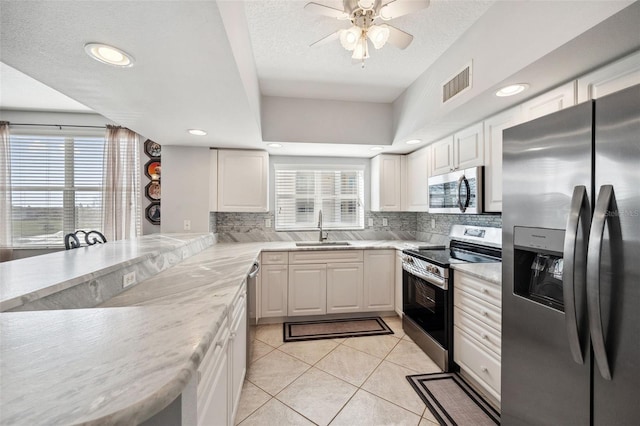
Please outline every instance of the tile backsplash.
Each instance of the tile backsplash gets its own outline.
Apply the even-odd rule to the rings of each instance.
[[[379,212],[365,211],[365,230],[329,231],[329,240],[415,240],[439,243],[446,243],[451,225],[456,224],[463,224],[493,227],[502,227],[501,215],[497,214],[471,215],[437,214],[406,212]],[[218,240],[222,242],[281,241],[293,240],[297,241],[314,240],[318,238],[318,231],[291,231],[287,232],[275,231],[275,216],[273,212],[259,213],[242,213],[210,212],[210,231],[218,235]],[[268,228],[264,224],[269,219],[272,226]],[[383,221],[386,217],[388,224],[383,227]],[[431,228],[432,220],[435,220],[435,227]],[[369,219],[373,220],[373,225],[369,226]]]

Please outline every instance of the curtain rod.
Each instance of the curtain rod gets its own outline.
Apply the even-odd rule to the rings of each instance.
[[[9,122],[10,127],[11,126],[32,126],[55,127],[59,127],[57,128],[61,129],[64,127],[88,128],[106,129],[106,126],[102,126],[82,125],[69,125],[47,124],[41,124],[21,123],[17,123]]]

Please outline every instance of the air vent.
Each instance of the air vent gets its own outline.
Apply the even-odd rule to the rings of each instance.
[[[442,84],[442,102],[443,104],[450,100],[461,93],[467,90],[471,87],[472,79],[472,63],[470,62],[464,69]]]

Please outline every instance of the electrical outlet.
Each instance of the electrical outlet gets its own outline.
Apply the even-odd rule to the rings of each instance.
[[[383,226],[388,226],[388,220],[387,218],[383,218],[382,223]]]
[[[374,223],[373,218],[368,218],[368,225],[369,227],[373,227]]]
[[[184,220],[183,228],[186,232],[187,231],[191,230],[191,221],[187,219]]]
[[[272,219],[269,218],[265,219],[265,227],[267,228],[271,228],[272,225],[271,220]]]
[[[431,219],[431,228],[434,229],[435,229],[436,223],[435,219]]]
[[[131,272],[123,275],[123,288],[125,288],[135,284],[136,280],[136,275],[135,271]]]
[[[185,248],[183,248],[182,251],[181,256],[183,260],[187,258],[188,256],[188,250]]]

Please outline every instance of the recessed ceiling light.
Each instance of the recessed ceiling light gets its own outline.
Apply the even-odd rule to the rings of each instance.
[[[84,46],[85,51],[89,56],[98,61],[110,65],[120,67],[130,67],[133,65],[134,61],[133,57],[125,52],[115,47],[99,43],[89,43]]]
[[[207,133],[206,131],[198,129],[189,129],[188,132],[193,135],[202,136],[206,135]]]
[[[502,88],[498,91],[496,92],[496,96],[503,97],[512,96],[522,92],[523,91],[529,87],[529,85],[525,83],[521,83],[519,84],[515,84],[507,86]]]
[[[405,143],[409,145],[413,145],[421,143],[422,141],[418,139],[411,139],[413,140],[409,140],[405,142]]]
[[[277,143],[269,143],[268,146],[274,148],[281,148],[282,146],[281,144]]]
[[[375,146],[369,149],[372,151],[380,151],[384,149],[383,147],[379,146]]]

